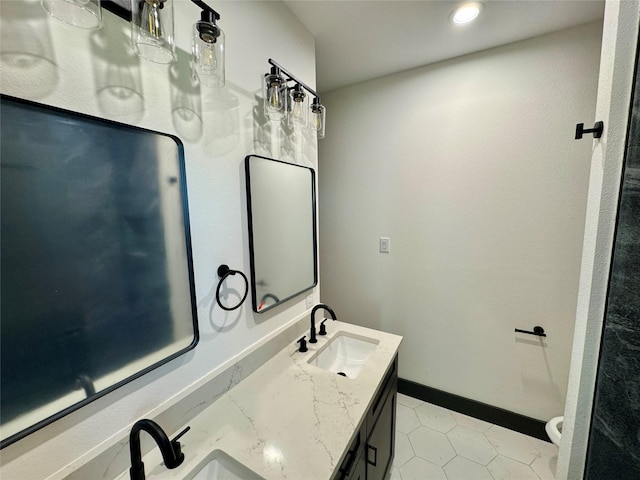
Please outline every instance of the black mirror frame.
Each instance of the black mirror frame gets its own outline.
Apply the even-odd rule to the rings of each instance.
[[[251,281],[252,303],[253,311],[259,314],[264,313],[317,286],[318,282],[318,249],[317,226],[317,205],[316,182],[316,174],[313,168],[299,165],[258,155],[247,155],[245,159],[246,198],[247,206],[250,258]],[[299,291],[277,301],[277,302],[262,309],[258,310],[257,288],[256,281],[253,219],[251,196],[250,158],[260,158],[266,160],[288,165],[294,167],[309,170],[311,175],[312,207],[313,237],[313,283]]]
[[[0,450],[16,442],[71,413],[129,383],[195,348],[199,341],[199,334],[192,250],[186,181],[186,174],[183,142],[177,136],[85,114],[7,95],[0,93],[0,98],[27,105],[36,106],[41,108],[111,125],[165,136],[175,140],[179,156],[178,164],[180,175],[181,198],[184,228],[186,252],[192,319],[194,334],[192,342],[186,347],[176,352],[101,391],[54,414],[6,438],[0,440]]]

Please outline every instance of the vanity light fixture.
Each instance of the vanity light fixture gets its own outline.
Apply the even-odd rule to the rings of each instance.
[[[289,88],[288,105],[288,111],[287,113],[290,126],[300,125],[304,128],[307,124],[307,116],[308,112],[307,95],[302,87],[298,82],[294,87]]]
[[[264,103],[264,113],[266,118],[271,119],[282,119],[281,115],[285,113],[287,100],[287,87],[286,82],[280,71],[280,67],[272,66],[270,72],[264,75],[263,83]]]
[[[265,117],[271,120],[282,120],[285,115],[290,126],[298,125],[311,127],[317,134],[318,139],[324,138],[325,131],[326,109],[321,103],[319,95],[312,89],[272,59],[267,60],[271,66],[270,73],[265,74],[263,78],[264,108]],[[309,108],[306,91],[314,97],[311,105]],[[290,88],[286,87],[288,82],[295,82],[294,86]],[[310,115],[310,121],[306,120]]]
[[[172,63],[176,58],[174,36],[173,0],[131,0],[131,39],[134,52],[141,57],[156,63],[165,64]]]
[[[49,15],[70,25],[85,29],[97,29],[101,27],[102,21],[101,0],[41,0],[41,6]]]
[[[317,132],[317,138],[320,139],[324,138],[325,134],[326,113],[326,109],[320,102],[319,98],[315,97],[313,102],[311,106],[311,128]]]
[[[132,48],[138,56],[156,63],[165,64],[173,63],[176,59],[176,50],[174,36],[174,0],[128,0],[129,10],[122,4],[128,1],[106,1],[103,5],[101,0],[40,0],[42,8],[50,15],[68,24],[87,29],[96,29],[102,26],[102,6],[130,23]],[[198,82],[205,85],[223,87],[225,83],[225,39],[224,32],[216,23],[221,15],[201,0],[190,0],[202,9],[200,19],[194,25],[192,47],[192,73]]]
[[[466,3],[459,6],[454,10],[450,16],[451,20],[454,24],[466,24],[471,22],[475,20],[480,14],[484,8],[484,4],[477,2],[473,2],[469,3]]]
[[[221,18],[216,11],[200,0],[193,0],[191,1],[202,9],[200,19],[194,25],[193,31],[192,54],[192,67],[194,78],[198,80],[202,85],[209,86],[223,87],[225,83],[225,57],[224,32],[215,22]]]

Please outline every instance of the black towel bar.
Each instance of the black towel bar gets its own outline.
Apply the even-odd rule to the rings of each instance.
[[[540,326],[534,326],[533,331],[529,331],[515,328],[515,332],[529,334],[538,336],[545,337],[547,336],[545,332],[544,333],[544,328]]]

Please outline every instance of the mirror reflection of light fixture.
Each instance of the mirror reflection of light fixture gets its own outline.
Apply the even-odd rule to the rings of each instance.
[[[174,35],[173,0],[131,0],[131,38],[134,52],[143,58],[156,63],[165,64],[172,63],[176,59]]]
[[[271,68],[271,72],[264,75],[263,89],[264,101],[264,111],[265,117],[271,120],[283,119],[282,113],[287,113],[286,117],[290,126],[299,125],[309,125],[311,129],[316,132],[318,140],[325,137],[326,109],[321,103],[320,97],[316,92],[272,59],[268,59]],[[314,97],[311,107],[310,119],[308,122],[309,109],[305,90]],[[296,82],[295,86],[287,89],[287,82]]]
[[[53,17],[70,25],[85,29],[96,29],[101,27],[102,21],[102,17],[101,4],[100,0],[41,0],[41,5],[46,12]]]
[[[325,135],[326,113],[326,108],[320,103],[320,99],[316,97],[313,102],[311,106],[311,128],[317,132],[318,139],[322,139]]]
[[[217,12],[200,0],[191,0],[202,9],[200,20],[195,23],[193,30],[192,53],[192,69],[194,78],[203,85],[208,86],[223,87],[225,83],[225,60],[224,56],[225,52],[224,43],[225,39],[223,30],[215,23],[221,18]]]

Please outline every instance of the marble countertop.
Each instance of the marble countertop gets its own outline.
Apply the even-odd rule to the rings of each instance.
[[[399,347],[402,337],[346,323],[336,321],[328,323],[328,336],[318,336],[318,344],[308,344],[309,352],[301,353],[297,351],[297,344],[292,344],[281,351],[191,420],[188,424],[192,429],[180,439],[185,459],[182,465],[172,471],[164,468],[158,447],[143,457],[147,480],[189,479],[214,450],[220,450],[265,479],[318,479],[327,480],[332,476],[358,425],[362,420]],[[357,378],[349,379],[324,370],[307,362],[339,332],[374,339],[379,342]],[[129,479],[128,471],[119,476],[118,480]]]

